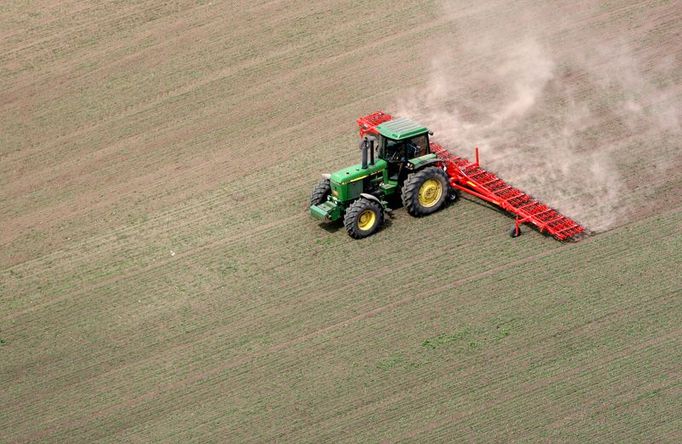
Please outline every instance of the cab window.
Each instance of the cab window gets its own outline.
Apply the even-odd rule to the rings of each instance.
[[[381,147],[382,153],[381,152],[382,157],[388,161],[399,161],[402,156],[401,152],[403,147],[403,142],[390,139],[386,138],[382,138],[383,143]]]
[[[419,157],[425,155],[429,153],[428,140],[426,134],[412,138],[409,142],[413,147],[414,154],[410,157]]]
[[[396,162],[409,160],[409,159],[422,156],[427,154],[430,152],[428,144],[428,137],[424,134],[410,139],[398,141],[387,138],[382,138],[380,149],[381,151],[381,157],[390,162]]]

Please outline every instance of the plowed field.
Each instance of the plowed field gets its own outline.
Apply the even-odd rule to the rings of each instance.
[[[0,3],[0,442],[187,441],[199,442],[476,441],[681,441],[682,202],[680,6],[674,1],[545,2],[469,1],[446,2],[256,1],[93,2],[44,0]],[[474,143],[481,144],[483,165],[586,224],[595,233],[578,243],[561,243],[528,228],[517,240],[507,235],[513,219],[469,197],[429,217],[414,219],[399,208],[377,235],[354,242],[339,224],[323,228],[307,215],[307,199],[320,173],[359,162],[355,118],[379,109],[424,121],[455,153],[469,156]]]

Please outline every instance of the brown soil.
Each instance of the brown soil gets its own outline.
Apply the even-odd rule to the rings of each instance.
[[[475,440],[585,440],[589,438],[668,440],[676,434],[674,410],[680,281],[674,266],[680,255],[681,164],[679,123],[680,83],[679,11],[672,2],[507,2],[499,0],[428,4],[417,2],[260,1],[242,5],[218,2],[45,2],[0,6],[0,358],[2,440],[108,441],[240,441],[440,440],[463,435]],[[357,161],[355,118],[378,108],[423,120],[451,148],[466,156],[477,142],[487,163],[505,179],[584,220],[594,220],[604,231],[576,244],[562,244],[531,230],[513,242],[506,235],[512,219],[467,199],[427,218],[413,219],[399,209],[375,237],[354,242],[337,226],[322,228],[306,215],[307,195],[320,174]],[[442,334],[465,338],[432,350],[421,344]]]

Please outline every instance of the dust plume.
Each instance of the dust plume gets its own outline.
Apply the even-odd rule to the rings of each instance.
[[[664,157],[677,154],[680,139],[679,76],[679,60],[662,51],[641,51],[641,35],[601,22],[598,2],[576,2],[550,3],[492,1],[473,7],[444,3],[442,7],[451,24],[450,32],[434,44],[429,81],[398,101],[394,109],[398,115],[409,116],[426,124],[436,133],[433,138],[462,156],[471,158],[474,146],[480,146],[482,166],[498,173],[501,177],[584,224],[593,231],[601,231],[626,221],[637,205],[630,196],[638,181],[631,171],[632,165],[647,165],[660,173],[675,166]],[[673,144],[672,148],[661,150],[637,150],[656,143]],[[654,20],[658,17],[644,17],[640,20]]]

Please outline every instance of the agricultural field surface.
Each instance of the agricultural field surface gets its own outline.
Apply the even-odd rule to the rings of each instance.
[[[682,442],[682,135],[680,128],[682,93],[682,7],[674,0],[588,1],[313,1],[292,0],[218,1],[6,0],[0,8],[0,442],[508,442]],[[308,215],[308,198],[320,174],[359,162],[356,118],[377,110],[414,118],[435,132],[434,139],[465,157],[479,144],[484,166],[589,227],[591,234],[578,242],[561,243],[526,226],[516,240],[508,237],[513,218],[467,196],[428,217],[414,219],[399,207],[376,235],[356,242],[339,225],[321,226]]]

